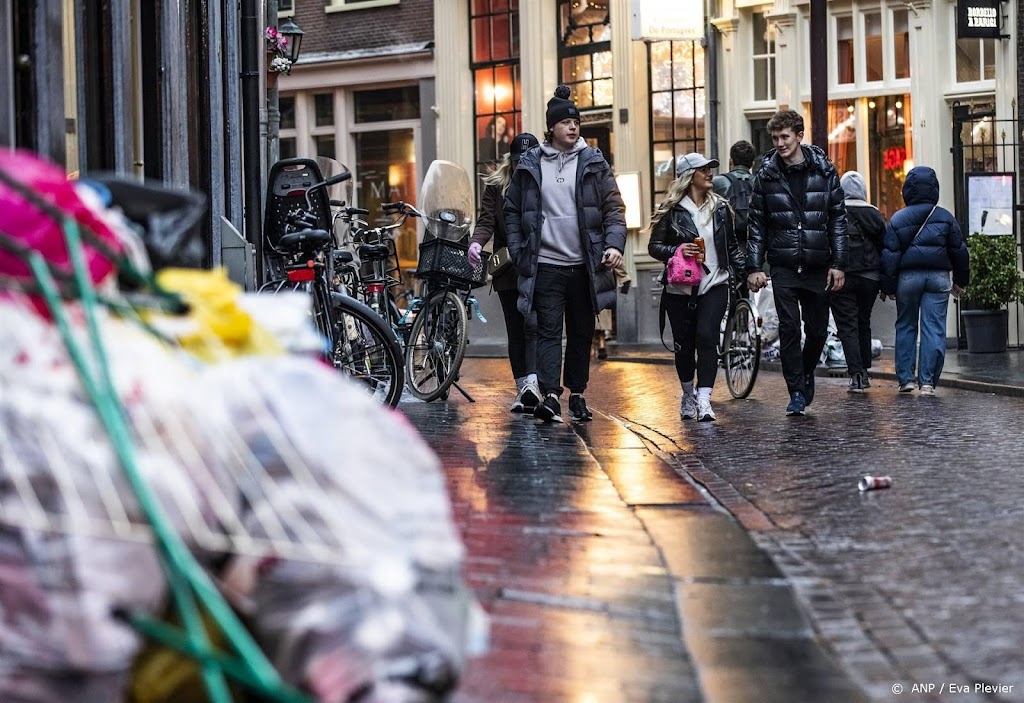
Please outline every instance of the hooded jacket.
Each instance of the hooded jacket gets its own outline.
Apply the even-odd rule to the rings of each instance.
[[[614,272],[600,266],[604,250],[610,247],[624,253],[626,238],[624,204],[609,166],[599,149],[585,146],[578,154],[575,194],[581,243],[586,256],[584,262],[590,275],[593,310],[594,314],[614,304],[616,293]],[[505,196],[504,211],[509,254],[518,272],[519,310],[528,320],[532,320],[533,300],[543,226],[542,198],[541,147],[533,147],[521,157]]]
[[[864,275],[875,279],[879,278],[880,259],[886,223],[880,211],[873,205],[866,201],[866,185],[862,175],[852,170],[841,177],[840,182],[846,197],[845,203],[847,216],[848,244],[848,254],[847,273]]]
[[[888,295],[895,294],[899,276],[904,271],[952,271],[953,283],[965,289],[969,282],[969,254],[957,220],[948,210],[937,206],[939,198],[939,183],[935,172],[931,167],[918,166],[909,171],[902,190],[905,206],[893,215],[885,231],[884,246],[881,256],[881,291]]]
[[[766,260],[771,266],[791,269],[798,272],[834,268],[845,271],[847,264],[847,225],[843,191],[835,168],[820,148],[812,145],[800,145],[808,171],[805,204],[797,202],[790,188],[781,159],[774,148],[764,156],[762,168],[754,175],[748,217],[748,245],[747,268],[749,272],[761,271]]]

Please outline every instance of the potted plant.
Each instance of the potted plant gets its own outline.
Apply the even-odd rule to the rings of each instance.
[[[990,235],[975,232],[967,238],[970,262],[970,281],[965,294],[965,299],[971,309],[961,310],[967,341],[968,351],[976,353],[999,352],[1006,350],[1008,313],[1004,305],[1021,299],[1024,295],[1024,286],[1018,265],[1017,241],[1015,235]]]
[[[266,41],[267,61],[268,87],[273,88],[276,84],[280,74],[290,75],[292,62],[288,54],[289,42],[288,38],[275,27],[268,26],[263,33]]]

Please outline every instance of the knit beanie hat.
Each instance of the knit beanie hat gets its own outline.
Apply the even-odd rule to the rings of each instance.
[[[554,97],[549,100],[547,106],[546,117],[547,129],[551,130],[555,124],[569,118],[580,119],[580,112],[574,103],[568,99],[571,93],[570,88],[563,84],[558,86],[554,92]]]

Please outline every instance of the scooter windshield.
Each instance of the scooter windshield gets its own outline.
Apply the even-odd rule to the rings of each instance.
[[[323,179],[326,180],[341,173],[350,171],[345,165],[332,158],[321,156],[316,156],[315,160]],[[327,187],[327,193],[330,200],[344,201],[349,206],[353,205],[352,200],[352,178],[341,183],[334,184]]]
[[[471,181],[468,174],[461,166],[449,161],[435,160],[430,165],[424,178],[420,201],[420,209],[424,214],[424,225],[429,236],[452,241],[460,241],[469,235],[473,209]]]

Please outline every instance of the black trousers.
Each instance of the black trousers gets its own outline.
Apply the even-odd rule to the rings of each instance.
[[[848,370],[851,376],[857,373],[862,373],[871,366],[871,313],[881,285],[879,281],[854,274],[846,275],[845,284],[841,290],[831,294],[831,308],[836,324],[837,332],[844,349]]]
[[[508,356],[514,378],[518,379],[536,371],[536,330],[527,327],[524,318],[517,308],[519,294],[516,289],[496,291],[502,308],[507,333],[508,345]]]
[[[827,272],[823,270],[804,271],[798,274],[795,270],[777,267],[772,270],[772,284],[777,312],[779,317],[780,357],[784,376],[789,392],[804,392],[804,377],[813,373],[818,362],[827,337],[830,293],[826,291]],[[806,338],[801,352],[801,318]]]
[[[681,383],[693,382],[696,369],[697,387],[713,387],[718,371],[718,347],[720,340],[720,328],[728,303],[728,284],[715,286],[699,296],[664,294],[665,312],[673,334],[675,368]]]
[[[563,376],[562,339],[564,325],[566,341],[564,364],[564,383],[573,393],[583,393],[589,381],[591,343],[595,327],[595,315],[592,300],[590,276],[585,265],[565,267],[542,264],[538,266],[533,298],[533,308],[537,317],[537,371],[540,388],[543,394],[554,393],[561,396],[563,389],[559,382]]]

